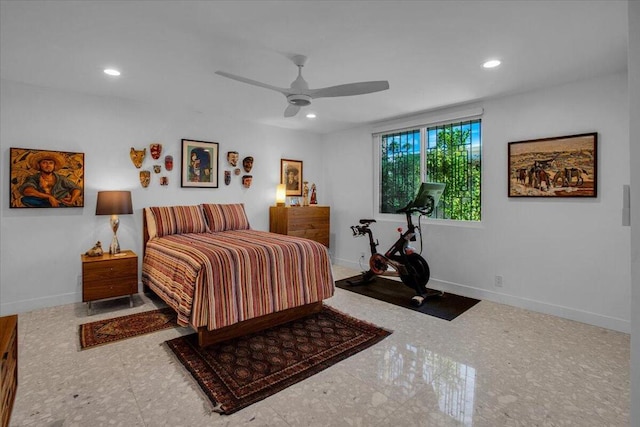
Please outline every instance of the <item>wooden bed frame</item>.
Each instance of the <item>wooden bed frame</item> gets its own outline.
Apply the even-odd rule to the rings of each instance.
[[[197,328],[198,338],[198,342],[201,347],[212,345],[223,341],[256,332],[313,314],[321,311],[323,306],[321,301],[292,308],[247,320],[221,328],[209,331],[206,327],[201,327]],[[143,220],[143,259],[146,249],[146,245],[149,239],[145,210],[142,210]],[[153,294],[157,296],[150,287],[143,285],[143,292]]]

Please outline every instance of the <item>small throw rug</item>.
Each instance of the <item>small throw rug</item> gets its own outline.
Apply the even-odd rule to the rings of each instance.
[[[206,347],[198,347],[196,333],[167,341],[168,346],[191,374],[214,405],[214,411],[224,414],[230,414],[272,395],[341,361],[373,345],[388,336],[391,332],[366,322],[356,319],[325,305],[322,311],[282,325]]]
[[[103,320],[80,325],[79,332],[81,349],[84,349],[117,341],[149,333],[168,328],[177,326],[176,317],[176,313],[169,307],[160,309]]]
[[[409,309],[446,320],[451,321],[479,302],[479,300],[445,292],[443,296],[434,296],[430,297],[419,307],[415,307],[411,305],[411,298],[416,294],[413,290],[401,282],[381,277],[375,277],[373,281],[365,285],[352,286],[347,281],[357,281],[361,276],[356,276],[351,278],[340,280],[335,283],[336,287]]]

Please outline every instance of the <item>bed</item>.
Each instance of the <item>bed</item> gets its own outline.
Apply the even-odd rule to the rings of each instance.
[[[194,327],[198,332],[199,345],[204,346],[296,319],[321,310],[323,300],[332,296],[335,290],[330,260],[326,246],[312,240],[251,229],[242,204],[202,204],[187,206],[148,207],[143,210],[143,256],[142,279],[145,290],[153,292],[177,312],[178,325]]]

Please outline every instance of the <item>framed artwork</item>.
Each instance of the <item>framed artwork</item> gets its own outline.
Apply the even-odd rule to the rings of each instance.
[[[10,208],[47,208],[84,207],[84,153],[18,148],[10,148]]]
[[[181,183],[181,187],[218,188],[218,166],[219,144],[214,142],[210,142],[182,139]]]
[[[298,160],[285,159],[281,159],[281,166],[280,170],[281,176],[280,183],[285,184],[286,192],[286,196],[302,196],[303,168],[303,162]]]
[[[597,197],[597,133],[582,134],[524,141],[510,142],[508,146],[508,197]]]

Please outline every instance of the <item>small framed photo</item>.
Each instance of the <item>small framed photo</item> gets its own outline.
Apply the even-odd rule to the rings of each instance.
[[[302,196],[303,188],[302,189],[303,183],[303,162],[298,160],[285,159],[281,159],[281,176],[280,183],[285,184],[286,192],[286,196]]]
[[[181,183],[181,187],[218,188],[218,168],[219,144],[215,142],[210,142],[182,139]]]
[[[47,208],[84,207],[84,153],[18,148],[10,148],[10,208]]]
[[[582,134],[523,141],[509,142],[508,147],[508,197],[597,197],[597,133]]]

